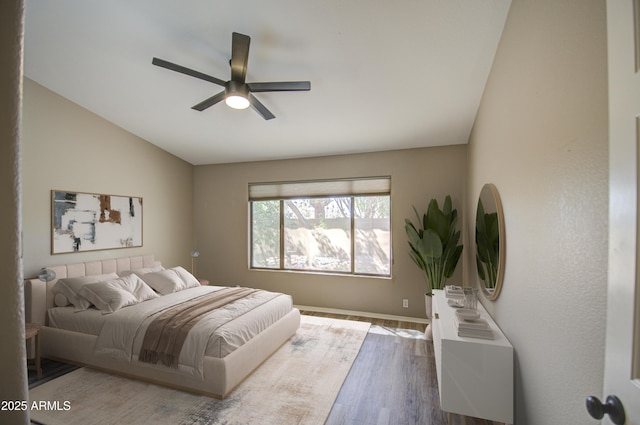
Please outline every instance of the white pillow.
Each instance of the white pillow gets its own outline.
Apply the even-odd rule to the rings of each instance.
[[[165,270],[163,269],[165,268],[160,265],[158,266],[146,268],[141,268],[134,270],[129,270],[123,271],[117,274],[121,277],[125,277],[132,274],[135,274],[141,277],[145,274]]]
[[[85,299],[78,296],[78,292],[84,285],[118,278],[117,273],[108,273],[108,274],[85,276],[70,278],[65,278],[58,280],[52,289],[55,294],[61,294],[66,297],[68,301],[74,305],[76,311],[86,310],[91,304]]]
[[[109,282],[100,282],[83,286],[79,293],[83,297],[88,300],[105,314],[112,313],[123,307],[135,304],[138,302],[135,296],[131,293],[116,285],[109,285]]]
[[[148,273],[143,276],[143,280],[152,288],[161,294],[165,295],[193,287],[200,286],[199,281],[192,275],[182,267],[178,266],[173,268],[164,270],[159,272]]]
[[[89,301],[105,314],[112,313],[124,307],[136,304],[159,296],[137,276],[132,274],[132,275],[110,281],[94,283],[83,286],[78,295]]]
[[[60,307],[65,307],[71,305],[71,304],[68,298],[61,293],[57,293],[54,298],[54,302],[55,306]]]
[[[160,296],[138,276],[134,274],[117,280],[122,284],[124,289],[133,294],[139,302],[143,302]]]
[[[197,278],[181,266],[178,266],[173,269],[176,271],[177,275],[178,274],[185,284],[186,288],[196,287],[200,286],[200,283]]]

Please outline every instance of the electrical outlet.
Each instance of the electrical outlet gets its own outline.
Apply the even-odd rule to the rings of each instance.
[[[408,299],[403,299],[403,308],[409,308],[409,304]]]

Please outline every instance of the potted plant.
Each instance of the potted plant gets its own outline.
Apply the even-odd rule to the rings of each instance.
[[[423,272],[427,285],[427,291],[425,295],[425,304],[428,318],[431,319],[431,298],[433,289],[443,289],[447,279],[452,276],[463,251],[463,246],[458,244],[461,232],[456,230],[458,219],[457,209],[452,208],[451,196],[447,195],[441,211],[435,198],[430,201],[427,211],[421,218],[414,205],[413,209],[417,216],[418,226],[414,225],[410,219],[405,219],[405,227],[410,248],[409,255]],[[430,335],[430,324],[427,328],[427,335]]]

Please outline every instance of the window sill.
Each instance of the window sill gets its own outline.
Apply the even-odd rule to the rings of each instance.
[[[392,280],[392,276],[375,275],[361,274],[357,274],[334,272],[313,271],[301,270],[276,269],[262,268],[249,268],[249,272],[259,272],[282,273],[296,274],[313,275],[336,277],[362,278],[367,279]]]

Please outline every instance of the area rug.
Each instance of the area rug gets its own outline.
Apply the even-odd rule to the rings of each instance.
[[[43,409],[30,410],[32,422],[46,425],[139,424],[173,425],[246,425],[323,424],[357,355],[370,327],[369,323],[306,316],[302,316],[302,322],[298,332],[224,400],[212,399],[84,368],[79,369],[30,390],[30,403],[43,401]]]

